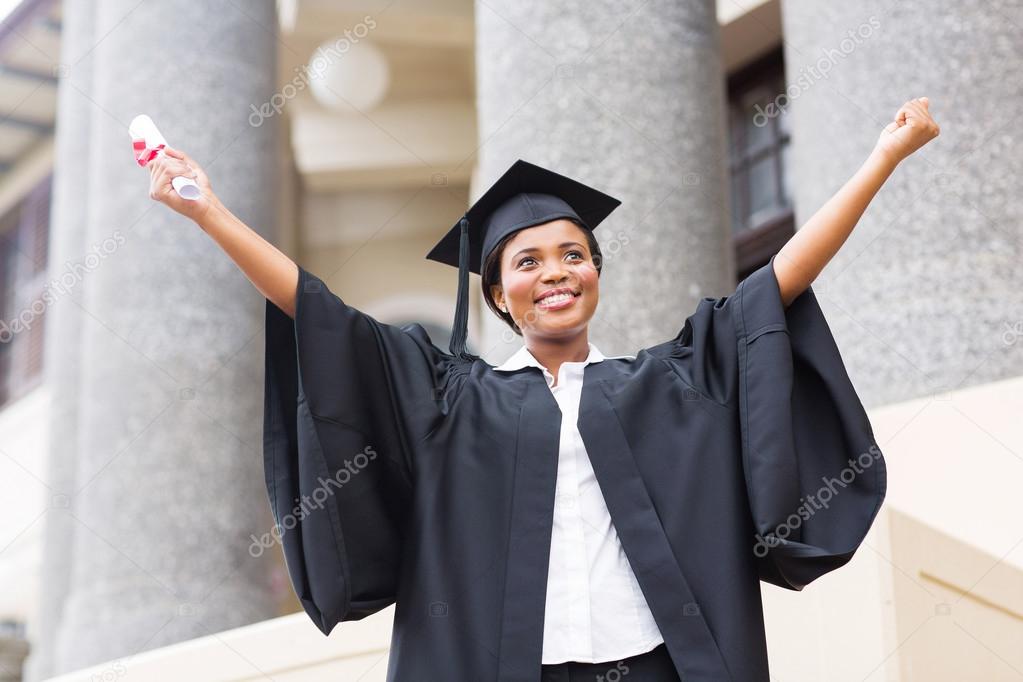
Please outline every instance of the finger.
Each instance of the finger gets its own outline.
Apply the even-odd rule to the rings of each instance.
[[[162,196],[165,197],[174,193],[172,182],[173,178],[182,174],[169,167],[165,167],[157,177],[155,181],[155,185]]]
[[[921,118],[927,118],[927,113],[919,103],[915,100],[911,100],[904,105],[900,111],[903,115],[903,118],[907,120],[911,118],[915,120]]]
[[[158,176],[153,178],[150,184],[149,197],[155,201],[163,201],[163,196],[162,189],[164,184],[160,176]]]
[[[175,148],[167,147],[171,156],[184,162],[191,164],[193,160],[184,151]]]
[[[152,183],[157,195],[157,199],[161,201],[165,198],[168,186],[170,186],[170,180],[166,173],[160,173]]]
[[[923,123],[929,120],[930,118],[928,111],[920,103],[915,103],[910,109],[912,117],[915,123]]]
[[[179,149],[171,148],[170,154],[176,161],[180,162],[186,166],[190,168],[196,165],[192,161],[190,156],[184,152]]]
[[[175,161],[173,162],[169,162],[165,165],[165,169],[172,177],[177,176],[183,176],[192,177],[194,174],[194,170],[192,169],[185,163],[180,161]]]

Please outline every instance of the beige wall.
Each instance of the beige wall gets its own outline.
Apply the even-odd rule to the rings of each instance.
[[[891,510],[892,540],[898,647],[895,651],[901,680],[1015,682],[1023,678],[1023,570],[998,556],[987,554],[968,544],[956,540],[908,515]]]
[[[938,394],[887,406],[874,412],[873,426],[881,449],[888,455],[889,489],[886,504],[910,515],[985,553],[998,557],[1019,568],[1023,567],[1023,459],[1023,376],[956,391]]]
[[[1023,485],[1023,377],[890,405],[871,411],[870,418],[889,473],[887,499],[863,545],[848,565],[822,578],[798,593],[763,585],[772,673],[780,680],[818,679],[873,682],[892,681],[959,682],[963,680],[1019,680],[1023,669],[1023,496],[1019,492]]]
[[[341,624],[326,638],[314,627],[304,612],[259,623],[113,661],[52,679],[53,682],[94,682],[98,680],[122,682],[214,682],[273,679],[279,682],[321,682],[325,680],[357,680],[361,682],[381,682],[386,679],[388,648],[394,607],[390,607],[366,619]]]

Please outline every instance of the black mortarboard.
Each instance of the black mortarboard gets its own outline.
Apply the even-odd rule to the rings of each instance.
[[[479,274],[484,260],[502,239],[513,232],[561,218],[569,218],[592,230],[620,205],[621,201],[577,181],[541,167],[519,159],[477,200],[425,257],[459,268],[457,303],[449,350],[455,356],[466,357],[465,349],[468,315],[468,272]]]

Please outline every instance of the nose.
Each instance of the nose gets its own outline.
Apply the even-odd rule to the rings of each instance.
[[[553,260],[550,267],[545,266],[542,279],[546,282],[559,282],[567,278],[567,272],[563,262],[559,260]]]

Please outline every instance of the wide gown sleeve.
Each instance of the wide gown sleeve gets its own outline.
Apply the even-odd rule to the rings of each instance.
[[[418,442],[442,420],[453,374],[452,358],[435,347],[420,324],[398,328],[381,323],[343,302],[318,278],[300,267],[294,321],[268,299],[266,303],[264,426],[264,464],[267,489],[275,521],[274,536],[280,538],[293,587],[307,614],[325,635],[339,622],[364,618],[395,602],[406,515],[412,492],[413,465]]]
[[[730,297],[703,298],[676,338],[660,347],[667,362],[685,360],[695,383],[708,397],[736,410],[741,439],[741,457],[755,532],[751,549],[757,561],[760,580],[798,591],[820,576],[847,563],[865,537],[885,497],[886,467],[865,411],[855,391],[812,288],[808,288],[786,308],[782,301],[772,260],[742,281]]]

